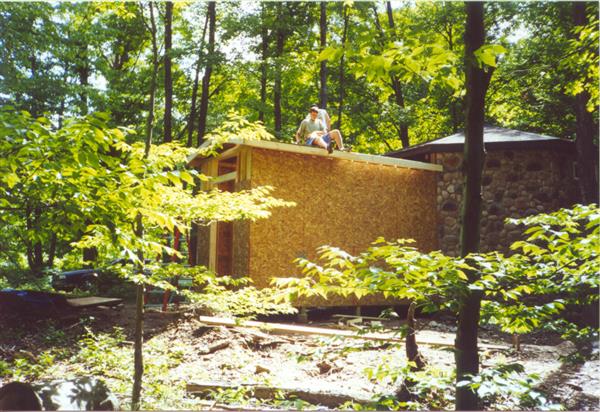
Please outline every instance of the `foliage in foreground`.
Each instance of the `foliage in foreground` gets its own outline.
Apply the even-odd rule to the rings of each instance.
[[[199,151],[175,143],[151,145],[146,159],[144,144],[130,142],[131,130],[108,127],[109,117],[101,113],[66,120],[59,130],[45,117],[34,118],[27,113],[4,108],[0,113],[0,221],[5,229],[0,235],[2,246],[0,256],[14,263],[20,261],[20,252],[25,251],[27,265],[35,275],[53,265],[55,257],[65,255],[74,246],[80,248],[97,248],[102,255],[115,255],[137,261],[137,252],[143,250],[147,255],[176,254],[174,250],[167,248],[163,238],[164,233],[176,229],[185,234],[193,221],[203,226],[215,221],[252,220],[268,217],[272,208],[294,205],[270,196],[271,188],[265,187],[225,194],[217,189],[195,193],[193,189],[200,181],[209,181],[208,177],[186,167],[188,156]],[[233,128],[245,138],[265,138],[267,134],[260,125],[251,124],[238,117],[231,117],[222,133]],[[142,236],[135,233],[133,222],[139,215],[146,229]],[[205,150],[205,155],[211,155],[222,140],[218,131],[212,136],[217,143]]]
[[[570,209],[519,219],[511,219],[506,223],[527,226],[526,239],[514,243],[511,247],[514,253],[507,256],[498,252],[470,254],[463,258],[447,256],[438,251],[423,253],[408,245],[412,241],[404,240],[389,242],[380,239],[359,256],[353,256],[336,247],[324,246],[320,249],[323,266],[304,259],[297,259],[305,278],[277,278],[272,282],[293,296],[320,296],[325,298],[330,294],[363,296],[373,294],[382,294],[386,297],[414,300],[425,311],[433,312],[444,309],[457,313],[460,299],[469,290],[483,291],[482,321],[500,326],[504,332],[524,334],[551,325],[563,327],[566,337],[572,336],[574,326],[559,317],[567,304],[588,304],[598,301],[597,291],[600,284],[600,209],[595,205],[577,205]],[[482,399],[489,395],[489,382],[498,381],[498,376],[485,371],[460,385],[470,385],[480,393]],[[523,399],[523,405],[528,404],[540,408],[551,407],[541,395],[533,399]],[[468,281],[466,271],[478,272],[479,276],[473,284]],[[597,330],[588,329],[592,337],[598,337]]]

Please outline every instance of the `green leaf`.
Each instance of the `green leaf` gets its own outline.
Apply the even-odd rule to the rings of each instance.
[[[332,47],[327,47],[320,52],[317,58],[317,61],[322,61],[330,59],[333,56],[337,54],[338,50],[338,48]]]
[[[4,180],[5,180],[9,188],[11,189],[17,184],[20,182],[20,178],[18,177],[16,173],[11,173],[6,176],[5,176]]]

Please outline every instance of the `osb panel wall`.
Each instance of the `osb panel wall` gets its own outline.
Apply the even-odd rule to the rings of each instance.
[[[297,203],[297,207],[275,209],[270,218],[253,223],[250,227],[250,250],[249,273],[258,287],[267,286],[271,278],[277,276],[297,276],[301,272],[292,261],[298,257],[305,257],[311,260],[316,260],[316,248],[322,245],[338,246],[352,254],[361,252],[380,236],[390,240],[401,238],[414,238],[419,248],[426,251],[437,249],[435,201],[435,172],[363,163],[324,157],[310,156],[253,148],[251,186],[271,185],[275,187],[274,196]],[[342,299],[328,302],[329,305],[352,304]],[[368,304],[370,300],[366,300],[361,304]]]
[[[199,225],[197,231],[196,261],[198,265],[209,266],[210,254],[210,226],[206,225]],[[208,162],[203,162],[200,168],[201,174],[210,175],[213,173],[214,165],[212,165],[212,161],[206,161]],[[202,190],[208,190],[208,185],[203,181],[201,186]]]
[[[210,243],[210,228],[207,224],[198,226],[197,237],[196,257],[198,265],[202,265],[208,267],[209,263]]]
[[[250,222],[246,221],[235,221],[233,224],[233,242],[232,258],[233,260],[232,265],[233,273],[230,275],[238,276],[246,276],[249,272],[249,266],[248,268],[250,246],[249,242]],[[250,185],[248,181],[244,181],[240,182],[237,182],[235,186],[235,191],[238,191],[248,189]]]
[[[482,182],[482,192],[483,202],[481,224],[481,251],[499,250],[508,253],[508,245],[522,237],[522,228],[505,224],[504,220],[509,217],[522,217],[543,212],[551,212],[563,207],[568,207],[580,200],[577,181],[573,177],[574,154],[547,150],[491,150],[487,152]],[[438,176],[437,204],[440,224],[438,231],[440,247],[446,254],[457,255],[459,251],[460,208],[462,197],[463,176],[461,171],[462,153],[436,153],[434,162],[443,165],[445,171]]]

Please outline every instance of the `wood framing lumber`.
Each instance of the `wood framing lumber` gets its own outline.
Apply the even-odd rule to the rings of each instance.
[[[71,306],[77,308],[84,308],[100,306],[115,306],[121,303],[124,300],[117,298],[91,297],[84,297],[82,298],[75,298],[67,299],[67,303]]]
[[[210,183],[215,184],[219,184],[228,181],[235,180],[237,176],[237,171],[233,171],[213,178],[214,179],[211,179]]]
[[[224,342],[219,342],[210,346],[204,350],[199,352],[199,354],[203,355],[207,355],[226,348],[230,346],[230,342],[228,341],[222,341]]]
[[[376,317],[357,315],[356,315],[335,314],[331,316],[335,318],[348,319],[354,319],[380,321],[384,322],[387,321],[392,321],[396,322],[405,323],[406,321],[401,319],[393,318],[395,319],[388,318]]]
[[[224,160],[234,156],[238,155],[242,147],[238,145],[226,150],[220,154],[219,158],[220,160]]]
[[[210,411],[212,410],[217,411],[221,410],[232,411],[265,411],[265,407],[252,407],[247,405],[237,404],[229,404],[219,403],[215,401],[197,400],[199,405],[203,406],[203,410]]]
[[[295,397],[311,404],[326,406],[330,408],[334,408],[347,402],[366,403],[373,402],[369,399],[358,399],[345,394],[328,391],[320,391],[291,387],[276,387],[254,384],[238,384],[238,385],[221,382],[195,382],[186,384],[186,392],[197,394],[206,394],[219,389],[237,389],[241,387],[245,388],[252,393],[255,398],[262,399],[274,399],[278,394],[282,394],[287,398]]]
[[[383,334],[370,333],[364,334],[359,334],[353,331],[304,326],[253,321],[236,320],[227,318],[204,316],[200,316],[199,319],[203,324],[233,327],[254,327],[272,333],[274,333],[327,336],[333,336],[374,341],[382,341],[389,342],[404,343],[404,339]],[[451,340],[428,338],[426,339],[417,339],[417,343],[422,345],[453,347],[455,343]],[[484,349],[503,350],[510,349],[505,345],[497,345],[480,343],[479,347]]]

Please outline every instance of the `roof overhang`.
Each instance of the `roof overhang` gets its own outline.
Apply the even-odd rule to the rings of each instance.
[[[495,126],[486,126],[484,129],[484,146],[487,151],[502,150],[534,150],[538,149],[547,150],[570,151],[574,151],[574,141],[535,133],[503,128]],[[387,153],[385,155],[391,157],[409,159],[432,153],[464,152],[464,146],[465,136],[464,132],[460,132],[453,135],[440,138],[403,149]]]
[[[236,138],[227,140],[217,152],[221,153],[236,146],[246,146],[255,148],[285,152],[336,159],[396,167],[439,172],[443,170],[441,165],[409,160],[386,156],[339,151],[335,151],[330,154],[322,148],[271,141],[259,140],[246,140]],[[198,153],[191,155],[188,159],[188,167],[198,167],[201,161],[208,157],[202,154],[202,149],[206,149],[211,143],[205,141],[200,147]]]
[[[511,142],[488,142],[484,143],[485,150],[537,150],[542,149],[571,151],[575,149],[573,141],[558,140],[553,141]],[[460,143],[454,143],[452,144],[431,144],[387,153],[386,156],[397,158],[408,158],[431,153],[443,153],[458,152],[462,153],[464,150],[464,144]]]

